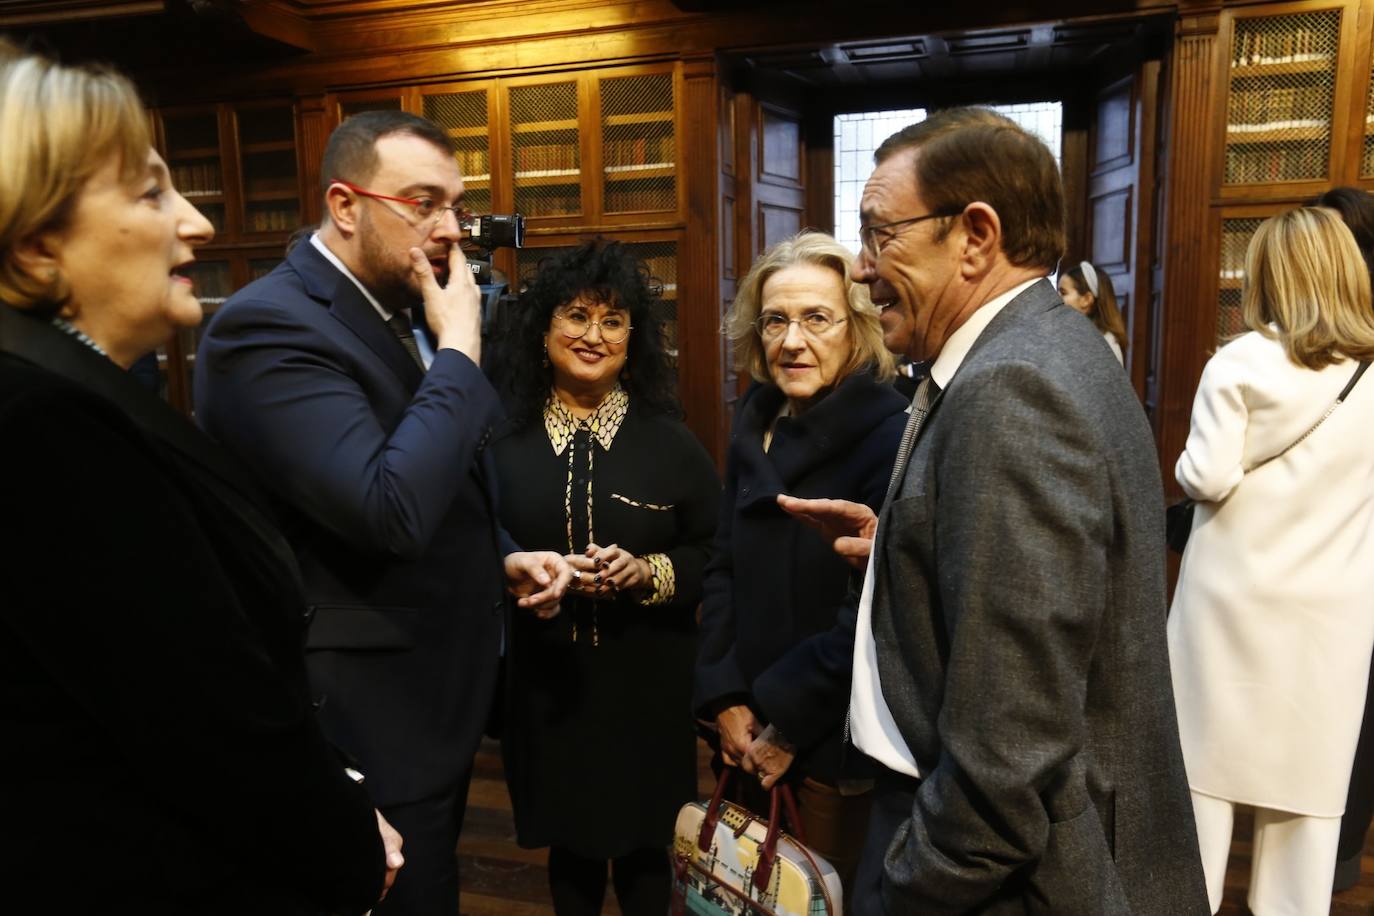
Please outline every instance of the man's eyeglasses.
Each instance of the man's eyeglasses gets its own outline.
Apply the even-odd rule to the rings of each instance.
[[[445,206],[428,197],[411,198],[385,195],[368,190],[342,179],[334,178],[330,183],[341,185],[359,195],[383,201],[390,201],[405,204],[412,208],[415,220],[413,226],[427,233],[432,231],[442,220],[446,212],[452,211],[460,229],[471,228],[472,214],[460,205]]]
[[[871,260],[876,261],[882,249],[897,236],[896,228],[916,224],[928,220],[955,216],[962,212],[961,208],[956,210],[952,209],[875,225],[861,226],[859,232],[862,251]]]
[[[821,337],[838,325],[845,322],[848,318],[834,318],[823,312],[811,312],[800,317],[790,319],[779,313],[766,313],[759,316],[754,323],[757,332],[764,341],[773,342],[785,336],[793,323],[798,324],[803,333],[813,338]]]
[[[628,336],[633,327],[626,316],[613,314],[607,315],[599,320],[592,320],[587,313],[578,309],[557,312],[552,316],[562,324],[562,333],[572,339],[578,339],[584,336],[593,325],[597,326],[603,341],[612,344],[622,343]]]

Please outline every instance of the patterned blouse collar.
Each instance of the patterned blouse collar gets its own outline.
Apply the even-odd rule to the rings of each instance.
[[[551,393],[543,414],[546,431],[556,455],[562,455],[570,443],[579,428],[584,428],[608,451],[627,413],[629,397],[618,382],[591,415],[584,419],[578,419]]]

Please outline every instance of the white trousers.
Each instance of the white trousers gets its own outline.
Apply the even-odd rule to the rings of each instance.
[[[1314,817],[1255,807],[1248,904],[1254,916],[1329,916],[1341,818]],[[1193,792],[1192,798],[1211,912],[1216,915],[1222,903],[1225,873],[1231,844],[1235,805],[1228,801]]]

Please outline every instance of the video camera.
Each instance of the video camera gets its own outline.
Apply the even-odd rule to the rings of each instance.
[[[497,248],[523,248],[525,228],[524,217],[519,214],[472,215],[462,221],[462,227],[468,233],[464,240],[466,244],[483,250],[485,257],[471,256],[466,261],[482,293],[482,324],[484,335],[488,334],[499,321],[498,316],[511,305],[514,297],[509,291],[504,277],[493,278],[491,254]]]

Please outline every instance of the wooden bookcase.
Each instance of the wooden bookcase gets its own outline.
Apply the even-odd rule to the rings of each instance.
[[[1357,28],[1361,15],[1361,1],[1329,2],[1267,4],[1223,11],[1217,47],[1216,141],[1209,262],[1217,266],[1210,279],[1214,286],[1214,332],[1206,337],[1208,353],[1243,329],[1239,312],[1246,246],[1264,218],[1304,203],[1334,185],[1374,184],[1374,121],[1371,117],[1370,39]]]
[[[302,225],[302,189],[296,108],[292,100],[262,100],[249,102],[163,108],[155,114],[155,134],[175,187],[210,220],[215,229],[215,240],[197,251],[197,262],[187,270],[204,309],[206,322],[232,292],[271,270],[282,259],[288,235]],[[192,407],[191,376],[201,328],[182,331],[158,353],[165,376],[165,394],[171,404],[189,415]]]

